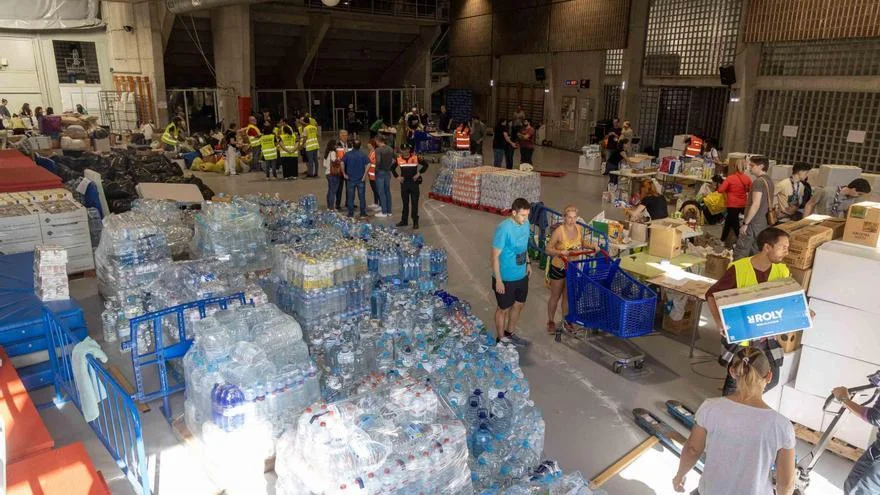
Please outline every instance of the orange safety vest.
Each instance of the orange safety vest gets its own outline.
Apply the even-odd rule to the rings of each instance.
[[[376,176],[376,159],[375,150],[369,152],[369,158],[370,164],[368,168],[368,174],[369,180],[374,181]]]
[[[695,157],[702,153],[702,148],[703,140],[693,135],[691,135],[690,138],[691,139],[690,144],[688,144],[684,152],[685,156],[691,157]]]
[[[401,168],[406,167],[416,167],[419,165],[418,158],[415,154],[411,154],[409,159],[405,159],[401,156],[397,156],[397,163]]]
[[[456,146],[456,149],[461,150],[470,150],[470,132],[462,129],[460,126],[454,133]]]

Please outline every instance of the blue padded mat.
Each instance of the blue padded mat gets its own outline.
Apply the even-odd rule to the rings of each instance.
[[[46,349],[46,335],[42,312],[44,306],[50,311],[58,316],[73,329],[81,329],[80,333],[85,334],[85,321],[82,309],[74,300],[55,301],[43,303],[39,300],[34,292],[33,269],[33,252],[0,256],[0,343],[11,357]]]

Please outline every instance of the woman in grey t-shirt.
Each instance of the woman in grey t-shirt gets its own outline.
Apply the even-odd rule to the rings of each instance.
[[[764,388],[771,379],[770,365],[764,353],[753,347],[742,347],[735,356],[729,369],[737,384],[736,392],[730,396],[707,399],[696,412],[696,423],[683,449],[678,471],[673,480],[674,490],[683,493],[685,477],[705,451],[705,465],[697,493],[705,495],[772,495],[775,491],[770,469],[776,465],[775,494],[780,495],[791,495],[794,489],[795,475],[795,436],[793,426],[788,419],[768,406],[762,399]]]

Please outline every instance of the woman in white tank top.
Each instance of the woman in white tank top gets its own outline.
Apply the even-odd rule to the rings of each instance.
[[[752,347],[742,347],[736,354],[729,368],[737,383],[736,392],[731,396],[707,399],[696,412],[696,423],[684,448],[673,484],[676,491],[683,492],[685,477],[705,451],[705,466],[697,493],[704,495],[771,495],[775,492],[771,471],[775,463],[776,470],[775,493],[779,495],[791,495],[794,489],[795,473],[795,438],[793,426],[789,420],[765,404],[762,399],[764,388],[773,376],[764,352]]]

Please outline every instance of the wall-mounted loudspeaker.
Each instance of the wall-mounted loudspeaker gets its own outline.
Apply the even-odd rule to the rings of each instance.
[[[732,65],[728,65],[719,67],[720,80],[722,85],[729,87],[736,83],[735,67]]]
[[[545,68],[541,67],[539,67],[534,69],[535,75],[535,79],[540,82],[545,80],[546,78]]]

